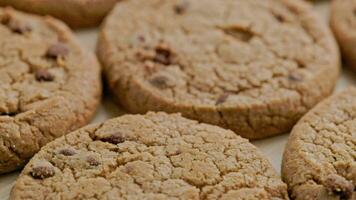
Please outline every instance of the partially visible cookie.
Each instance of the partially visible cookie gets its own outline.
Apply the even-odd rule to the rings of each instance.
[[[356,97],[356,88],[350,88],[324,101],[318,105],[305,116],[301,120],[293,129],[291,134],[284,154],[282,172],[283,178],[288,185],[292,199],[301,200],[356,200]]]
[[[150,110],[181,113],[186,117],[231,129],[242,136],[251,139],[257,139],[288,132],[303,114],[332,92],[339,74],[339,54],[336,44],[329,29],[320,21],[310,5],[300,0],[187,0],[132,0],[119,2],[107,19],[99,36],[98,55],[103,64],[107,80],[113,94],[124,108],[133,113],[145,113]]]
[[[52,140],[86,124],[92,117],[100,100],[101,92],[100,67],[94,55],[86,51],[80,46],[72,33],[63,23],[48,17],[42,17],[26,14],[10,9],[0,8],[0,174],[12,171],[21,167],[44,145]]]
[[[31,199],[35,200],[50,199],[131,199],[150,199],[154,200],[179,199],[222,199],[275,200],[288,199],[286,186],[280,179],[270,164],[252,144],[228,130],[186,119],[177,114],[152,113],[145,115],[126,115],[118,118],[112,119],[100,124],[87,126],[58,139],[45,146],[39,153],[35,155],[25,168],[17,180],[12,190],[10,200]]]
[[[15,8],[21,10],[42,15],[49,15],[53,16],[62,20],[72,27],[78,28],[79,27],[86,27],[91,26],[98,25],[105,16],[119,0],[59,0],[61,1],[53,0],[0,0],[0,6],[10,6]]]
[[[356,70],[356,11],[356,0],[332,0],[331,10],[330,25],[339,44],[342,52],[343,59],[348,66]]]

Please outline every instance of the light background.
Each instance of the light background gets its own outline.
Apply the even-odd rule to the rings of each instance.
[[[260,148],[263,154],[265,154],[279,174],[280,171],[281,161],[283,153],[283,150],[288,138],[288,134],[283,135],[264,140],[253,142],[256,146]],[[113,103],[108,95],[106,94],[92,122],[101,122],[107,119],[121,115],[123,111]],[[0,200],[4,200],[8,199],[11,188],[19,173],[19,172],[3,175],[0,176]],[[90,49],[94,51],[95,49],[98,30],[96,29],[91,29],[89,30],[85,30],[77,31],[76,34],[79,38],[83,46]],[[356,74],[346,69],[343,69],[343,72],[337,86],[336,91],[339,91],[348,86],[352,85],[356,85]],[[329,8],[329,4],[327,1],[323,1],[316,4],[315,9],[323,20],[328,23]]]

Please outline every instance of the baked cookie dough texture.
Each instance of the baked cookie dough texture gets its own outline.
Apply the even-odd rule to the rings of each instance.
[[[0,6],[10,6],[23,11],[34,13],[42,15],[50,15],[62,20],[72,27],[77,28],[92,26],[98,25],[106,15],[119,0],[0,0]]]
[[[255,200],[267,199],[272,200],[288,199],[287,188],[277,175],[269,163],[254,146],[231,131],[215,126],[209,125],[186,119],[177,114],[151,113],[144,115],[127,115],[98,124],[85,127],[62,137],[50,143],[31,159],[17,180],[11,192],[10,200],[34,199],[38,200],[43,199],[49,200],[54,199],[128,199],[132,200],[145,199],[159,200],[174,199],[229,199],[240,200],[244,199]]]
[[[330,25],[334,33],[336,38],[339,43],[343,58],[343,59],[348,66],[356,70],[356,47],[355,49],[356,43],[356,1],[352,0],[332,0],[331,10]]]
[[[118,3],[106,20],[99,37],[98,54],[103,64],[108,84],[115,97],[124,108],[133,113],[145,113],[150,110],[182,113],[185,117],[227,128],[246,138],[257,139],[288,132],[302,115],[332,92],[339,74],[339,56],[338,49],[330,31],[319,19],[309,4],[300,0],[207,0],[149,0],[131,0]]]
[[[356,198],[356,131],[356,88],[350,88],[324,101],[311,110],[307,115],[302,118],[300,122],[294,127],[285,150],[283,162],[282,174],[284,181],[288,184],[290,192],[291,198],[297,200],[355,200]]]
[[[45,144],[52,140],[86,124],[93,115],[100,100],[101,92],[100,67],[94,55],[83,50],[78,43],[71,32],[63,23],[48,17],[42,17],[26,14],[10,9],[0,7],[0,173],[10,172],[21,167]]]

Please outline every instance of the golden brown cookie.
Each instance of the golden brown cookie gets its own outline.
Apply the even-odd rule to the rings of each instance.
[[[72,33],[63,23],[48,17],[42,17],[26,14],[10,9],[0,8],[0,174],[12,171],[21,167],[44,145],[52,140],[86,124],[92,117],[100,100],[101,92],[100,67],[97,60],[93,54],[86,51],[80,46]]]
[[[348,66],[356,70],[356,11],[356,0],[332,0],[331,10],[330,25],[340,46],[341,51],[342,53],[343,59]]]
[[[319,20],[310,5],[300,0],[203,0],[199,1],[191,0],[131,0],[119,3],[107,19],[99,37],[98,54],[103,64],[107,80],[112,92],[126,110],[136,113],[144,113],[150,110],[171,112],[180,112],[186,117],[228,128],[246,138],[257,139],[288,132],[301,116],[321,100],[331,93],[339,74],[339,54],[334,40],[328,28]]]
[[[10,6],[15,8],[21,10],[42,15],[49,15],[53,16],[62,20],[72,27],[78,28],[91,26],[98,25],[105,16],[119,0],[54,0],[0,0],[0,6]]]
[[[320,103],[298,122],[291,134],[284,154],[282,172],[283,178],[288,185],[292,199],[299,200],[356,200],[356,194],[355,190],[356,186],[356,100],[356,88],[350,88]]]
[[[223,199],[240,200],[244,199],[253,200],[277,200],[288,199],[286,186],[280,179],[270,164],[252,144],[228,130],[186,119],[176,114],[169,115],[164,113],[149,113],[145,115],[127,115],[98,124],[88,126],[58,139],[45,146],[39,153],[35,155],[25,168],[13,187],[10,199],[15,200],[29,199],[38,200],[59,199],[63,200],[74,199],[131,199],[172,200],[176,199],[207,200]]]

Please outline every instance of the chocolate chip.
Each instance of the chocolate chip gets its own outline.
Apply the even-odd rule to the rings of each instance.
[[[161,89],[165,89],[171,87],[173,87],[175,85],[174,82],[171,81],[167,76],[161,75],[156,75],[152,76],[149,80],[149,82],[154,86]]]
[[[154,62],[159,63],[165,65],[170,65],[172,62],[172,54],[170,50],[167,46],[163,45],[159,45],[155,50],[155,57],[153,59]]]
[[[115,144],[123,143],[125,140],[125,138],[121,135],[123,134],[117,133],[113,134],[112,134],[108,136],[100,138],[101,141],[110,143]]]
[[[9,112],[0,113],[0,115],[6,115],[12,117],[10,116],[15,116],[19,113],[15,111],[11,111]]]
[[[63,57],[67,55],[69,53],[69,49],[67,45],[63,43],[58,43],[51,45],[48,49],[46,55],[48,58],[52,58],[55,59],[59,57]]]
[[[296,73],[292,73],[290,74],[289,74],[288,78],[290,81],[297,82],[303,81],[303,76],[300,74]]]
[[[183,14],[185,13],[189,6],[188,2],[182,2],[180,3],[179,3],[174,6],[174,10],[176,14]]]
[[[137,37],[140,42],[145,42],[146,39],[145,38],[143,35],[140,35]]]
[[[16,20],[9,20],[8,24],[7,25],[12,32],[20,34],[23,34],[27,32],[30,32],[32,29],[29,25],[24,23],[25,22],[21,22]]]
[[[277,22],[278,21],[282,23],[285,22],[285,18],[284,20],[283,16],[279,15],[276,15]]]
[[[226,101],[230,95],[229,93],[222,93],[224,94],[220,95],[216,101],[216,105],[219,105],[225,103],[223,102],[227,102]]]
[[[89,164],[91,166],[96,166],[100,165],[100,162],[96,159],[94,159],[96,158],[92,156],[88,156],[86,160]]]
[[[64,148],[66,149],[61,149],[58,153],[63,155],[66,156],[72,156],[76,154],[76,151],[74,149]]]
[[[278,22],[283,23],[285,22],[285,17],[282,15],[278,13],[272,13],[275,18]]]
[[[46,161],[41,161],[43,162],[35,163],[34,165],[31,172],[30,173],[31,176],[36,179],[43,179],[48,178],[54,176],[55,172],[54,168],[52,164]]]
[[[341,199],[350,199],[352,196],[354,190],[354,186],[353,183],[347,180],[343,177],[335,174],[331,174],[325,179],[324,184],[324,185],[329,193],[335,194],[341,197],[339,198]]]
[[[54,76],[46,69],[40,69],[35,72],[35,76],[36,80],[41,82],[44,81],[49,82],[47,81],[52,81],[54,80]]]

